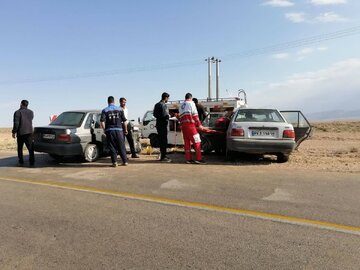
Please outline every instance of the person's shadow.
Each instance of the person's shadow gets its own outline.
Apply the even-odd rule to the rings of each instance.
[[[0,167],[36,168],[59,167],[80,167],[78,168],[85,167],[104,167],[109,166],[109,160],[105,157],[91,163],[84,161],[84,158],[80,157],[67,157],[60,160],[56,160],[52,158],[47,154],[41,153],[35,153],[35,165],[30,167],[29,163],[29,159],[28,155],[24,155],[24,164],[19,166],[17,156],[15,156],[0,158]]]
[[[28,155],[24,155],[24,164],[20,166],[18,163],[17,155],[0,158],[0,167],[37,168],[60,167],[64,167],[72,168],[70,167],[85,168],[97,168],[95,167],[103,168],[111,165],[110,157],[107,156],[99,158],[96,162],[86,162],[83,157],[68,157],[57,160],[51,158],[48,154],[40,153],[35,153],[35,166],[29,166]],[[269,165],[277,162],[270,157],[258,155],[249,155],[241,154],[234,156],[230,159],[226,159],[224,155],[219,155],[215,153],[211,153],[203,156],[206,162],[206,165],[220,165],[224,166],[231,165],[243,166],[247,165]],[[150,157],[146,155],[140,155],[139,159],[128,158],[129,166],[136,166],[136,164],[159,164],[163,165],[180,164],[185,164],[184,153],[169,153],[169,156],[173,162],[167,163],[159,161],[157,155],[151,155]],[[121,166],[121,160],[119,157],[118,162]],[[195,166],[201,166],[200,164]]]

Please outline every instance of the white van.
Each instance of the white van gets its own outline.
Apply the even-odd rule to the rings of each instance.
[[[245,104],[244,100],[237,97],[233,98],[221,98],[217,100],[213,99],[198,99],[199,103],[204,106],[207,116],[202,123],[203,126],[212,129],[215,127],[215,120],[229,112],[232,112],[236,109]],[[170,114],[170,118],[168,128],[168,144],[172,146],[182,145],[184,144],[179,122],[176,116],[179,112],[179,108],[183,101],[182,99],[177,101],[169,101],[167,105]],[[156,127],[156,119],[153,115],[153,111],[148,109],[145,113],[140,124],[141,136],[144,138],[149,138],[152,147],[159,147],[159,142]],[[202,140],[202,147],[203,151],[209,152],[216,149],[211,142],[211,139],[205,134],[201,134]]]

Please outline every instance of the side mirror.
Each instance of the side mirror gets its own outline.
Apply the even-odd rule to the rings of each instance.
[[[139,116],[138,119],[138,123],[141,124],[141,120]]]

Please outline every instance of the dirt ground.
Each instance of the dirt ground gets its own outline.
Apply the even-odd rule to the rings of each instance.
[[[313,136],[302,143],[298,150],[294,151],[290,157],[289,163],[279,164],[275,162],[271,162],[270,166],[275,169],[282,168],[312,170],[360,173],[360,121],[339,121],[333,122],[313,123],[314,129]],[[2,128],[0,131],[0,151],[12,151],[16,150],[16,140],[11,137],[11,128]],[[145,146],[143,152],[145,158],[147,150]],[[276,159],[273,157],[268,157],[268,159]]]
[[[300,167],[303,169],[311,169],[327,171],[348,172],[360,172],[360,121],[349,122],[345,122],[340,122],[312,123],[315,129],[312,137],[302,143],[298,149],[290,156],[289,167]]]

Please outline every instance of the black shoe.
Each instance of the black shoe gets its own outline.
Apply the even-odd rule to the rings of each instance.
[[[193,160],[186,160],[186,163],[189,164],[195,164],[195,161]]]
[[[205,164],[207,163],[203,160],[195,160],[195,162],[194,160],[195,164]]]
[[[35,167],[35,166],[34,162],[33,162],[29,164],[29,167]]]
[[[24,162],[19,162],[18,161],[17,166],[21,167],[24,166]]]
[[[139,158],[139,155],[135,154],[133,154],[132,153],[131,158]]]
[[[169,163],[173,161],[170,159],[171,158],[165,157],[160,159],[161,162],[165,162]]]

